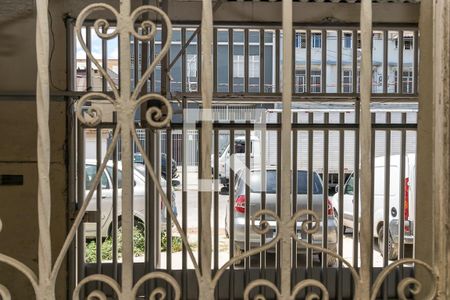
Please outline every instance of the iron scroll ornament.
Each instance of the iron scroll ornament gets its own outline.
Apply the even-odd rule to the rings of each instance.
[[[114,97],[98,92],[87,93],[79,99],[76,105],[76,111],[79,121],[88,126],[96,126],[103,120],[101,107],[93,105],[83,112],[83,108],[87,101],[94,103],[98,100],[107,101],[113,106],[114,110],[124,117],[120,118],[114,132],[112,141],[94,178],[92,186],[87,194],[52,268],[49,285],[54,289],[57,275],[93,195],[100,181],[101,176],[117,144],[120,132],[126,128],[130,129],[129,133],[143,156],[146,167],[166,207],[171,207],[171,203],[165,194],[136,133],[133,116],[137,108],[146,101],[155,100],[161,103],[166,110],[153,106],[146,111],[146,119],[152,127],[162,128],[168,125],[172,117],[172,108],[168,99],[159,94],[149,94],[139,97],[146,82],[159,63],[169,50],[172,33],[172,26],[168,17],[162,10],[148,5],[139,7],[130,14],[120,13],[110,5],[103,3],[95,3],[82,10],[76,22],[76,33],[81,46],[88,57],[95,65],[111,89]],[[101,39],[111,39],[120,35],[120,29],[126,29],[126,33],[142,41],[149,41],[156,36],[156,24],[148,20],[142,21],[139,26],[145,34],[139,33],[135,26],[138,18],[148,12],[156,13],[161,17],[167,29],[167,40],[160,52],[148,67],[137,84],[131,95],[123,95],[107,72],[91,53],[83,39],[81,32],[84,21],[94,11],[105,10],[113,14],[118,24],[112,31],[109,21],[102,19],[95,20],[93,28]],[[362,299],[359,287],[360,277],[357,271],[342,257],[327,249],[309,244],[298,238],[294,225],[301,216],[310,216],[310,221],[304,221],[301,230],[308,234],[318,231],[319,218],[313,211],[303,210],[297,212],[287,220],[282,220],[271,210],[261,210],[252,215],[252,230],[261,235],[267,233],[268,223],[262,220],[257,227],[255,222],[265,215],[276,221],[277,234],[270,242],[236,256],[223,265],[214,275],[211,284],[214,289],[226,269],[236,262],[270,248],[282,239],[281,231],[290,232],[289,239],[295,240],[303,246],[335,257],[350,269],[355,285],[355,299]],[[113,289],[119,300],[126,300],[129,295],[136,297],[139,287],[148,280],[161,279],[167,282],[173,289],[175,299],[181,299],[181,288],[172,276],[164,272],[152,272],[141,277],[130,290],[125,291],[116,280],[102,274],[88,276],[78,283],[72,295],[73,299],[80,299],[80,289],[89,282],[101,282]],[[258,286],[265,286],[271,289],[279,299],[294,299],[298,293],[308,287],[315,287],[321,291],[321,295],[313,293],[307,294],[307,299],[328,299],[329,295],[325,286],[319,281],[310,279],[304,280],[295,285],[289,295],[282,295],[277,286],[271,282],[263,279],[257,279],[249,284],[244,291],[244,299],[249,299],[251,290]],[[390,265],[380,273],[370,291],[371,299],[375,299],[383,282],[391,272],[401,265],[414,263],[425,268],[435,284],[425,299],[431,299],[437,294],[437,275],[431,267],[423,262],[413,259],[402,259]],[[39,279],[30,268],[13,258],[0,253],[0,261],[14,267],[28,278],[37,295],[40,288]],[[198,281],[202,276],[199,266],[189,244],[185,233],[173,213],[172,209],[167,209],[179,233],[191,259]],[[401,299],[406,299],[405,290],[409,289],[413,295],[421,292],[421,284],[415,278],[405,278],[398,285],[398,294]],[[105,293],[99,290],[94,290],[87,296],[87,300],[100,299],[107,299]],[[151,292],[150,299],[164,298],[167,292],[159,287]],[[11,300],[11,294],[5,286],[0,285],[0,299]],[[256,295],[257,300],[265,299],[263,295]],[[2,223],[0,219],[0,233],[2,228]]]

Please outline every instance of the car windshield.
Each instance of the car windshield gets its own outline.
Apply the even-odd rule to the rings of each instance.
[[[276,193],[277,185],[277,170],[267,170],[266,181],[266,193]],[[307,194],[307,189],[308,175],[307,171],[303,171],[299,170],[297,178],[297,194]],[[253,171],[251,177],[250,182],[250,186],[251,192],[256,193],[262,192],[261,183],[261,176],[260,171]],[[323,192],[321,180],[317,173],[313,172],[313,182],[312,186],[313,194],[322,194]]]

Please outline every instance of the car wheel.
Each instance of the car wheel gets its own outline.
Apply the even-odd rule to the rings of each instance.
[[[139,231],[142,235],[145,235],[145,226],[143,221],[136,217],[134,219],[134,228]],[[108,237],[111,238],[112,236],[112,223],[111,223],[108,230]],[[119,219],[117,225],[118,232],[120,230],[122,226],[121,221],[121,219]]]
[[[242,254],[243,252],[243,251],[239,246],[235,245],[234,248],[235,248],[234,252],[234,256],[238,256]],[[244,265],[244,259],[242,259],[235,262],[235,266],[243,267]]]
[[[398,253],[391,235],[389,233],[388,235],[388,259],[391,260],[396,260],[398,257]],[[385,240],[384,235],[384,226],[381,226],[378,232],[378,244],[381,255],[383,256],[384,252],[384,244]]]

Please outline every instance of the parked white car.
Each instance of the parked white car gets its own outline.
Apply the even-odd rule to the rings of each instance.
[[[390,180],[389,210],[389,226],[388,249],[388,259],[393,260],[398,259],[399,230],[400,214],[403,213],[405,222],[404,231],[404,243],[407,252],[411,252],[414,241],[415,199],[415,185],[416,163],[415,154],[407,154],[405,158],[405,181],[400,185],[401,171],[401,159],[400,155],[394,155],[390,157]],[[385,175],[385,157],[376,157],[374,164],[375,168],[374,173],[374,220],[373,233],[374,237],[378,238],[378,245],[381,253],[383,254],[384,244],[384,225]],[[343,201],[343,212],[344,228],[353,228],[354,213],[353,209],[354,205],[354,173],[348,179],[344,186]],[[339,193],[336,193],[332,199],[336,214],[339,214]],[[400,212],[400,202],[402,193],[404,196],[404,211]],[[361,217],[361,208],[358,215]]]
[[[102,189],[101,194],[101,236],[104,237],[110,236],[112,231],[112,224],[113,180],[113,162],[109,160],[100,180]],[[133,173],[134,179],[134,186],[133,191],[134,193],[133,212],[135,219],[135,226],[141,226],[145,224],[145,168],[143,165],[135,164]],[[86,160],[85,169],[85,195],[87,195],[92,184],[97,171],[96,160]],[[117,196],[117,213],[119,221],[119,228],[122,211],[121,199],[122,187],[122,167],[121,162],[118,162],[118,173],[117,179],[118,183]],[[85,222],[85,238],[96,238],[96,222]],[[86,211],[97,211],[97,197],[95,191]],[[160,222],[162,231],[165,227],[166,213],[166,209],[161,200],[161,206]],[[176,216],[177,211],[174,192],[172,192],[172,209]],[[164,191],[166,190],[166,179],[160,178],[161,185]]]

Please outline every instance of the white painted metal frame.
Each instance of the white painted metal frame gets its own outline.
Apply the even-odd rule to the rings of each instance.
[[[101,92],[86,93],[77,103],[77,118],[86,125],[98,125],[102,118],[102,110],[94,105],[84,114],[81,109],[87,101],[108,100],[119,117],[112,141],[94,179],[92,186],[53,265],[52,261],[50,227],[50,185],[49,178],[50,138],[48,125],[49,111],[49,97],[48,62],[49,47],[47,13],[48,5],[47,0],[37,0],[37,40],[36,44],[38,67],[37,91],[39,188],[38,197],[39,237],[39,271],[36,275],[31,269],[13,258],[0,253],[0,261],[14,267],[25,275],[33,286],[37,300],[55,300],[56,278],[65,256],[73,240],[102,174],[120,136],[121,144],[123,178],[122,187],[122,205],[123,255],[121,283],[103,274],[89,275],[80,281],[73,292],[73,299],[79,299],[81,289],[89,282],[102,282],[112,288],[120,300],[135,299],[139,288],[147,281],[157,279],[165,280],[173,289],[175,299],[181,299],[181,289],[176,280],[169,274],[162,272],[150,272],[136,281],[133,277],[133,241],[132,237],[133,221],[133,193],[131,145],[134,141],[143,156],[147,170],[166,206],[171,206],[137,135],[134,125],[134,115],[137,108],[151,100],[160,102],[161,106],[151,106],[146,113],[146,119],[152,127],[162,128],[170,123],[172,114],[171,104],[165,97],[158,94],[146,94],[139,96],[147,80],[169,49],[172,33],[170,19],[161,9],[151,6],[141,6],[132,12],[130,0],[120,0],[120,12],[108,4],[100,3],[88,5],[80,14],[76,23],[76,30],[81,46],[108,83],[113,93],[113,98]],[[328,299],[328,290],[319,280],[306,279],[291,286],[291,244],[294,240],[306,248],[322,252],[335,257],[348,267],[353,277],[356,299],[376,299],[380,286],[389,274],[399,266],[408,263],[422,266],[428,271],[433,287],[425,299],[434,298],[438,290],[436,271],[428,265],[416,259],[402,259],[385,268],[371,286],[371,254],[372,250],[371,231],[371,123],[370,104],[372,4],[370,0],[361,0],[362,61],[361,70],[361,121],[360,129],[361,155],[361,194],[362,200],[361,243],[361,269],[359,273],[342,257],[329,250],[308,243],[298,237],[294,226],[300,217],[308,216],[301,229],[309,235],[319,230],[318,216],[312,211],[302,209],[291,215],[290,199],[292,67],[292,32],[292,0],[283,0],[283,72],[284,84],[282,89],[283,111],[281,134],[281,216],[269,210],[261,210],[252,216],[252,230],[263,235],[268,231],[267,221],[261,221],[257,227],[254,221],[263,215],[271,216],[277,222],[277,235],[268,243],[232,258],[213,275],[211,268],[211,212],[212,190],[202,190],[201,195],[202,219],[201,265],[199,266],[188,243],[186,235],[170,209],[168,210],[193,263],[199,287],[199,299],[209,300],[214,298],[214,292],[218,281],[228,267],[240,260],[268,249],[281,242],[281,287],[265,279],[254,280],[245,287],[243,299],[249,299],[251,291],[258,286],[264,286],[272,290],[279,299],[295,299],[299,292],[306,291],[306,299]],[[202,38],[202,99],[203,109],[201,157],[211,157],[211,111],[213,84],[212,55],[213,29],[212,0],[203,0],[203,8],[201,34]],[[81,28],[88,15],[96,10],[106,10],[115,16],[117,24],[114,30],[110,30],[108,20],[98,19],[94,24],[95,33],[102,39],[109,39],[120,36],[120,87],[117,87],[106,71],[89,50],[81,34]],[[145,72],[133,91],[130,85],[130,36],[145,41],[153,39],[156,33],[156,25],[150,21],[144,21],[138,25],[148,33],[141,35],[134,25],[139,17],[148,12],[159,14],[167,29],[167,41],[158,55]],[[405,290],[417,295],[422,288],[415,278],[404,278],[397,287],[399,298],[406,299]],[[446,86],[439,85],[438,96],[443,98],[447,109],[449,92],[448,81]],[[202,164],[201,177],[204,181],[211,180],[211,170],[209,164]],[[442,186],[443,182],[438,181],[438,196],[443,207],[447,189]],[[106,299],[105,292],[95,289],[88,295],[88,299]],[[437,125],[443,125],[448,115],[442,115],[441,106],[436,105]],[[0,284],[0,297],[5,300],[11,299],[11,295],[7,288]],[[168,291],[157,288],[151,292],[150,300],[158,295],[164,298]],[[446,136],[449,128],[437,127],[436,137]],[[445,259],[444,265],[438,267],[441,277],[448,263]],[[445,255],[446,243],[438,245],[441,254]],[[444,298],[445,281],[441,283],[440,297]],[[448,52],[439,57],[448,64]],[[437,159],[448,156],[448,152],[439,152]],[[321,295],[316,294],[310,287],[316,287],[321,291]],[[438,233],[444,233],[445,227],[439,227]],[[448,4],[441,4],[445,7],[444,11],[448,14]],[[258,295],[255,299],[265,299],[264,295]],[[448,15],[445,21],[438,26],[448,24]],[[448,74],[448,69],[443,69],[441,74]]]

